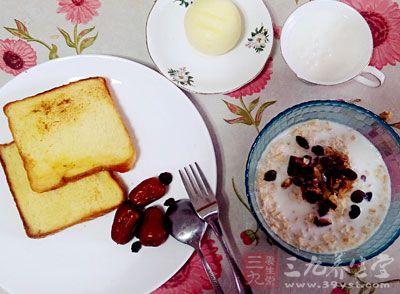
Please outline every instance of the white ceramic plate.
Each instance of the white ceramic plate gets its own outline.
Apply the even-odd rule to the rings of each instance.
[[[273,29],[270,14],[262,0],[233,0],[241,12],[244,25],[241,40],[235,48],[226,54],[218,56],[207,56],[193,49],[187,40],[184,27],[184,16],[192,0],[157,0],[149,15],[146,28],[148,49],[151,57],[161,73],[180,87],[190,92],[208,94],[225,93],[233,91],[253,80],[263,68],[271,52],[273,41]]]
[[[13,294],[38,293],[45,294],[98,293],[147,293],[163,284],[186,262],[192,251],[189,247],[179,243],[170,237],[164,245],[158,248],[144,248],[137,254],[130,253],[130,245],[120,246],[111,241],[110,233],[114,212],[89,222],[83,223],[51,236],[36,240],[27,238],[7,184],[4,173],[0,170],[0,286]],[[183,198],[186,193],[176,170],[192,162],[198,161],[208,176],[212,187],[216,187],[216,164],[213,146],[206,126],[197,110],[185,95],[171,83],[153,70],[134,62],[116,57],[87,55],[59,59],[42,64],[21,74],[0,89],[0,105],[1,109],[6,103],[79,79],[94,76],[102,76],[107,78],[112,91],[133,134],[138,148],[138,160],[133,171],[121,175],[126,184],[130,189],[140,181],[164,171],[171,171],[175,177],[168,194],[157,203],[163,203],[167,197]],[[0,142],[5,143],[12,140],[5,115],[0,113]]]

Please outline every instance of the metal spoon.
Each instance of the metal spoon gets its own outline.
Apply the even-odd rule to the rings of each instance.
[[[201,250],[200,243],[206,229],[207,224],[203,220],[199,218],[194,210],[190,201],[185,199],[177,201],[167,209],[166,215],[169,220],[169,226],[170,234],[177,240],[194,248],[196,252],[199,256],[203,264],[205,270],[213,286],[215,293],[219,294],[223,293],[222,289],[210,266],[206,260]]]

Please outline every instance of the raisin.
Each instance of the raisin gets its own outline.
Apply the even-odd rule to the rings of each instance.
[[[305,149],[309,149],[309,144],[307,140],[305,138],[301,136],[296,136],[296,141],[299,146]]]
[[[371,199],[373,195],[373,193],[372,192],[368,192],[366,193],[365,194],[365,198],[367,201],[371,201]]]
[[[132,243],[131,247],[131,251],[134,253],[135,253],[139,252],[142,247],[142,245],[140,241],[135,241],[137,242]]]
[[[351,194],[351,198],[352,202],[357,203],[361,203],[366,196],[364,192],[360,190],[357,190],[355,191]]]
[[[277,172],[274,170],[271,170],[267,171],[264,175],[264,180],[267,181],[273,181],[275,180],[277,176]]]
[[[315,145],[317,146],[313,146],[311,149],[311,150],[315,155],[319,156],[323,156],[325,152],[323,147],[320,145]]]
[[[169,198],[164,202],[164,206],[172,206],[176,204],[176,202],[174,198]]]
[[[159,181],[163,184],[167,186],[172,182],[173,178],[172,174],[168,172],[164,172],[159,175]]]
[[[341,171],[341,174],[346,178],[351,181],[355,181],[356,180],[358,176],[356,172],[355,172],[351,169],[350,168],[346,168]]]
[[[360,215],[361,211],[359,206],[357,205],[351,205],[349,213],[349,217],[352,219],[355,219]]]

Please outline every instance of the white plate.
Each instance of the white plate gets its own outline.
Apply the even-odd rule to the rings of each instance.
[[[144,248],[137,254],[130,253],[130,245],[120,246],[111,241],[110,232],[114,212],[99,218],[76,226],[46,238],[36,240],[27,238],[7,184],[3,170],[0,175],[0,286],[13,294],[38,293],[44,294],[99,293],[146,293],[157,288],[172,276],[188,259],[192,251],[189,247],[179,243],[170,237],[164,245],[158,248]],[[167,197],[186,198],[186,193],[177,173],[177,169],[197,160],[208,175],[212,187],[216,188],[216,162],[212,142],[205,124],[197,110],[186,96],[170,82],[149,68],[129,60],[108,56],[87,55],[59,59],[39,65],[16,77],[0,90],[0,107],[9,102],[79,79],[94,76],[102,76],[107,78],[116,99],[134,135],[139,154],[137,163],[132,171],[121,175],[130,189],[140,181],[164,171],[171,171],[175,177],[168,194],[157,203],[163,203]],[[5,115],[0,113],[0,142],[5,143],[12,140]]]
[[[218,56],[207,56],[196,51],[188,42],[185,34],[184,23],[184,16],[192,0],[157,0],[148,17],[146,30],[148,52],[161,73],[180,87],[188,91],[196,93],[211,94],[232,92],[253,80],[263,68],[271,52],[273,41],[273,30],[271,18],[268,10],[262,0],[233,0],[241,12],[244,25],[241,40],[235,48],[226,54]],[[260,47],[261,43],[256,40],[265,40],[264,47]],[[257,44],[255,49],[251,44]]]

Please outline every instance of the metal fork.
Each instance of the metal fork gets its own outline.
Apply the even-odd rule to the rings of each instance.
[[[195,162],[195,169],[192,164],[179,171],[183,183],[191,201],[196,211],[200,217],[208,223],[214,232],[226,256],[232,270],[237,288],[239,293],[251,293],[251,289],[244,282],[244,278],[225,241],[223,236],[223,232],[220,225],[218,216],[219,212],[218,206],[215,195],[212,190],[204,174],[199,165]]]

